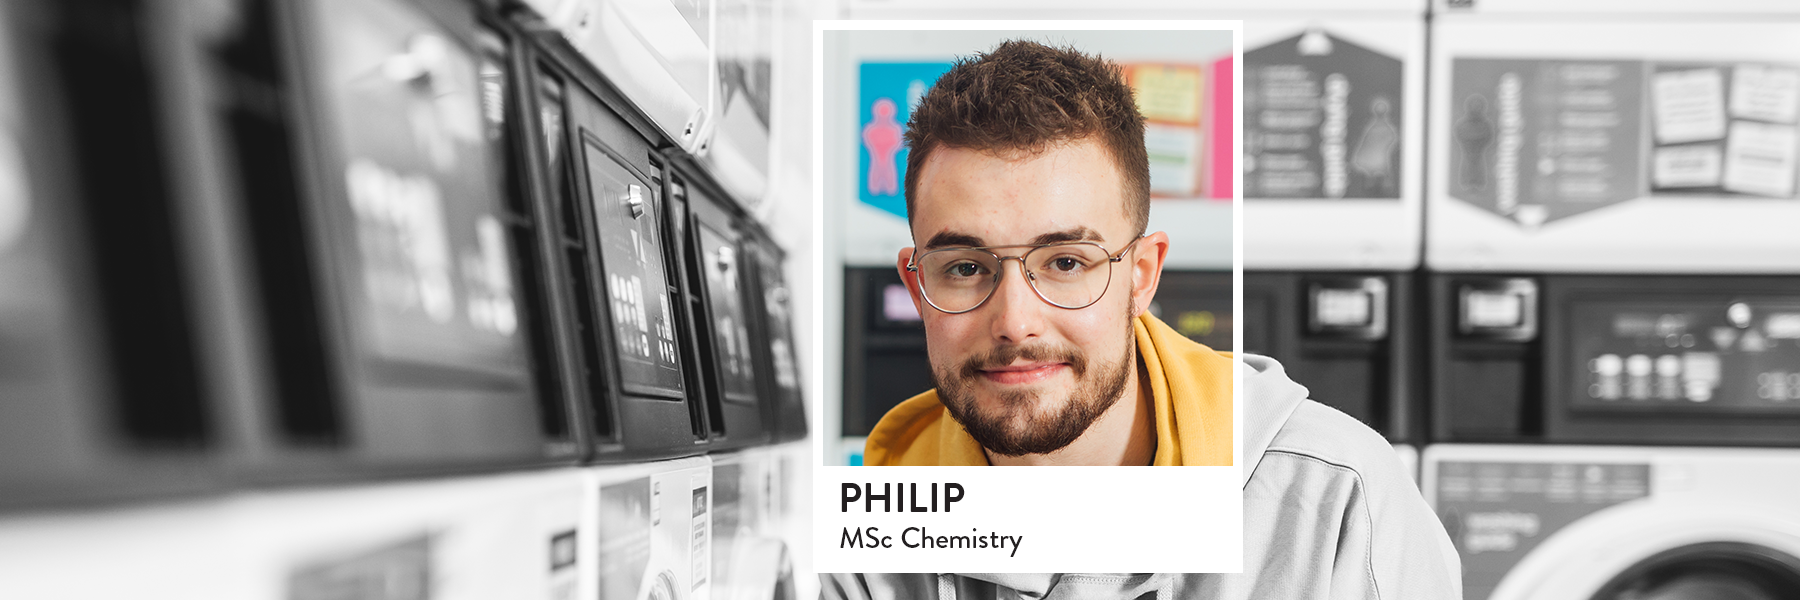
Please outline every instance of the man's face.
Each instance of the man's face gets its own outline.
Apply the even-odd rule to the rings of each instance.
[[[950,314],[935,309],[920,297],[920,277],[904,269],[914,255],[945,247],[1006,246],[1077,240],[1098,242],[1109,254],[1125,249],[1137,233],[1125,212],[1122,179],[1114,163],[1096,140],[1058,144],[1039,154],[996,154],[951,147],[936,148],[923,166],[916,183],[912,232],[918,247],[902,250],[898,263],[924,319],[931,363],[940,398],[956,419],[989,451],[1009,456],[1047,453],[1068,445],[1121,396],[1135,368],[1135,344],[1131,321],[1138,309],[1133,301],[1135,263],[1130,252],[1123,262],[1097,265],[1111,281],[1097,303],[1077,311],[1049,305],[1034,292],[1020,271],[1021,260],[1002,260],[1000,284],[984,304],[966,313]],[[1001,258],[1022,256],[1029,247],[993,249]]]

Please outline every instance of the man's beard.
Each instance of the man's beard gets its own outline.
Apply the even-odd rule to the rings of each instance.
[[[1064,448],[1077,439],[1103,414],[1122,397],[1131,368],[1135,368],[1135,332],[1128,325],[1126,351],[1115,363],[1090,365],[1087,356],[1076,348],[1041,344],[1025,346],[1008,345],[971,357],[953,369],[932,368],[939,399],[954,417],[980,445],[990,452],[1009,457],[1048,453]],[[989,411],[980,406],[971,389],[984,368],[1003,367],[1020,358],[1033,362],[1060,362],[1068,364],[1078,383],[1059,408],[1045,415],[1038,405],[1047,401],[1037,390],[1015,390],[1001,393],[996,399],[999,408]],[[1097,369],[1092,378],[1084,378],[1090,366]]]

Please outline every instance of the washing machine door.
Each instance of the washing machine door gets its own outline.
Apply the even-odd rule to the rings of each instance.
[[[1632,503],[1601,511],[1549,537],[1502,580],[1489,600],[1767,600],[1800,598],[1800,513],[1792,509],[1715,497],[1705,501]]]
[[[1768,600],[1800,597],[1800,560],[1788,553],[1766,547],[1732,542],[1710,542],[1670,549],[1649,558],[1609,581],[1591,599],[1596,600]]]

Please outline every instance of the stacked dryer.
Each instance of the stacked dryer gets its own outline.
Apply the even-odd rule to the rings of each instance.
[[[1426,248],[1431,329],[1431,446],[1424,454],[1424,486],[1464,559],[1466,598],[1790,598],[1800,594],[1800,510],[1792,501],[1800,488],[1800,310],[1800,197],[1796,193],[1800,115],[1800,12],[1782,2],[1634,3],[1629,13],[1605,3],[1484,0],[1438,4],[1433,29]]]
[[[1416,465],[1416,445],[1422,432],[1420,331],[1423,324],[1415,299],[1420,250],[1425,35],[1424,6],[1421,2],[1365,1],[1333,4],[1329,11],[1301,11],[1303,3],[1291,3],[1286,12],[1246,19],[1242,73],[1244,305],[1238,324],[1244,331],[1244,351],[1276,357],[1292,378],[1310,389],[1313,398],[1356,417],[1388,437],[1410,469]]]

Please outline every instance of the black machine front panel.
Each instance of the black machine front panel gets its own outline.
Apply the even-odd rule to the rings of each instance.
[[[241,208],[249,217],[277,398],[268,419],[274,431],[257,431],[255,443],[269,447],[256,464],[254,476],[298,475],[315,477],[394,470],[435,471],[560,460],[546,433],[518,289],[520,260],[513,240],[518,208],[508,200],[503,142],[496,139],[506,107],[487,85],[495,82],[497,32],[479,26],[473,5],[426,5],[403,0],[309,0],[266,4],[273,25],[293,30],[282,61],[264,61],[248,36],[222,51],[245,91],[225,115],[232,128]],[[269,102],[251,92],[280,92],[281,102]]]
[[[933,388],[923,324],[907,290],[896,269],[889,267],[848,267],[845,271],[845,350],[844,403],[842,431],[844,436],[866,436],[886,412],[906,399]]]
[[[499,27],[483,25],[477,32],[480,53],[480,84],[483,101],[484,134],[497,172],[501,174],[506,205],[499,215],[505,238],[517,259],[517,280],[512,282],[513,299],[497,293],[487,308],[500,320],[510,311],[530,348],[542,430],[550,454],[579,458],[579,416],[570,385],[566,355],[559,343],[560,333],[567,327],[566,306],[558,301],[564,283],[553,275],[561,271],[554,235],[555,216],[546,203],[540,202],[541,188],[536,188],[530,158],[539,145],[532,143],[527,129],[536,122],[524,110],[520,95],[532,93],[532,54],[521,45],[514,45]]]
[[[1562,390],[1571,408],[1584,413],[1642,414],[1673,410],[1695,414],[1784,415],[1800,414],[1800,296],[1667,299],[1661,302],[1641,301],[1636,295],[1571,301],[1568,361],[1559,366],[1567,387]]]
[[[709,445],[718,448],[735,447],[766,442],[769,438],[768,408],[760,396],[748,310],[748,268],[741,239],[739,220],[726,204],[729,200],[685,160],[671,171],[670,196],[687,209],[672,220],[672,233],[683,236],[680,245],[689,293],[687,306],[694,316],[691,325],[699,344],[702,379],[712,437]]]
[[[687,393],[681,358],[677,348],[672,287],[668,279],[663,254],[659,204],[656,188],[609,155],[602,143],[585,133],[581,142],[586,165],[587,197],[597,230],[612,330],[611,335],[622,387],[628,394],[681,400]]]
[[[1453,312],[1434,335],[1448,339],[1453,349],[1437,379],[1437,399],[1451,415],[1436,424],[1451,441],[1536,440],[1564,443],[1790,445],[1800,440],[1800,311],[1800,278],[1785,276],[1556,276],[1503,278],[1450,276],[1434,285]],[[1488,406],[1486,419],[1460,416],[1459,412],[1479,411]]]
[[[0,5],[0,506],[64,506],[79,502],[198,491],[214,483],[223,415],[216,395],[206,384],[202,345],[196,333],[194,259],[185,250],[181,224],[196,208],[180,190],[179,143],[169,135],[177,120],[159,83],[170,71],[196,69],[195,65],[154,49],[183,33],[177,28],[157,27],[153,12],[143,2],[80,0],[50,2],[35,0]]]
[[[1506,275],[1458,275],[1434,274],[1428,283],[1430,303],[1430,390],[1433,440],[1448,442],[1501,442],[1540,439],[1543,433],[1542,402],[1538,401],[1543,377],[1540,363],[1539,326],[1540,281],[1531,277]]]
[[[763,317],[760,321],[762,332],[757,338],[763,340],[766,352],[759,353],[764,394],[771,414],[772,432],[778,442],[805,438],[809,431],[796,347],[793,335],[792,294],[783,273],[784,255],[778,245],[764,234],[748,238],[745,247],[753,273],[752,280],[756,285],[751,291],[752,313],[761,312]]]
[[[1235,321],[1233,314],[1232,275],[1228,272],[1184,271],[1164,270],[1150,312],[1182,335],[1218,351],[1228,352],[1233,350]]]
[[[722,398],[729,402],[752,403],[756,402],[756,380],[751,358],[743,254],[738,235],[728,216],[719,210],[714,200],[698,189],[692,189],[695,245],[694,264],[705,293],[708,315],[708,325]]]
[[[1779,445],[1800,444],[1800,277],[1562,277],[1546,278],[1545,310],[1546,438],[1558,441]]]
[[[1421,410],[1418,394],[1421,369],[1411,295],[1413,276],[1407,273],[1251,272],[1244,273],[1244,351],[1269,356],[1281,362],[1287,375],[1308,388],[1312,398],[1360,419],[1394,442],[1418,441]]]
[[[539,102],[564,101],[561,127],[544,124],[545,134],[563,133],[562,161],[550,160],[571,199],[558,211],[564,220],[561,229],[581,332],[582,363],[599,461],[618,461],[697,453],[705,450],[708,417],[699,394],[689,383],[694,342],[678,303],[684,298],[674,257],[679,257],[664,230],[668,208],[663,195],[664,164],[653,143],[592,92],[584,76],[571,76],[545,65],[541,83],[559,83],[560,99],[544,93]],[[548,119],[556,111],[547,107],[539,112]]]
[[[396,0],[366,2],[320,1],[325,39],[317,48],[325,103],[336,140],[332,173],[344,186],[349,219],[333,222],[350,250],[338,277],[350,284],[359,316],[355,325],[372,356],[403,380],[433,371],[486,375],[496,385],[520,385],[528,363],[513,290],[515,258],[505,237],[501,161],[487,135],[493,125],[486,121],[480,67],[483,58],[471,43]]]

